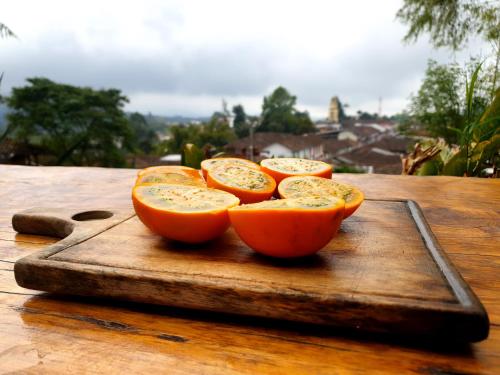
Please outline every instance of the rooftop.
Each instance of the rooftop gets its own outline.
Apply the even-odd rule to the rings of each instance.
[[[343,140],[333,139],[324,139],[323,141],[325,153],[333,155],[337,154],[339,152],[350,148],[359,145],[359,143],[358,142],[347,139]]]
[[[286,147],[292,151],[300,151],[309,148],[319,146],[325,141],[322,138],[315,134],[296,135],[287,133],[265,132],[259,132],[254,134],[254,147],[261,150],[273,144],[278,143]],[[235,151],[247,148],[251,142],[250,137],[245,137],[229,143],[226,147],[226,149]]]
[[[373,167],[375,173],[397,174],[401,173],[401,155],[407,152],[408,147],[414,142],[410,138],[395,136],[387,136],[377,141],[363,146],[362,146],[336,156],[335,159],[345,164],[364,167]]]

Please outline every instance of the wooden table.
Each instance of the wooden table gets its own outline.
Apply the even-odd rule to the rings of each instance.
[[[98,373],[241,374],[291,374],[392,373],[457,374],[500,373],[500,180],[444,177],[410,177],[375,175],[339,175],[337,179],[360,186],[368,198],[406,198],[416,200],[421,206],[436,236],[459,270],[485,305],[491,320],[490,336],[486,341],[470,345],[383,338],[379,336],[362,336],[340,332],[326,333],[319,328],[241,318],[161,307],[92,299],[56,297],[18,287],[14,279],[13,266],[16,260],[55,241],[49,238],[15,234],[10,221],[13,213],[32,207],[70,207],[83,210],[101,206],[130,207],[130,190],[137,171],[120,169],[0,166],[0,372],[43,373]]]

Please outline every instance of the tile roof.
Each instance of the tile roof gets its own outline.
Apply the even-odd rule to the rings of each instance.
[[[259,132],[254,134],[254,147],[261,150],[273,144],[278,143],[286,147],[292,151],[299,151],[310,148],[320,146],[324,141],[322,138],[315,134],[296,135],[287,133],[265,132]],[[237,152],[240,150],[248,148],[250,144],[250,137],[245,137],[229,143],[226,147],[227,150],[233,150]]]
[[[335,158],[345,164],[360,166],[372,166],[375,173],[400,174],[402,169],[401,164],[401,155],[406,153],[408,146],[413,143],[413,139],[397,136],[387,136],[377,141],[357,148],[349,152],[343,153]]]
[[[360,144],[358,142],[347,139],[343,140],[331,139],[324,139],[323,141],[325,153],[331,154],[333,155],[341,151],[348,149],[348,148],[356,146]]]
[[[347,131],[352,133],[356,135],[361,138],[369,137],[376,134],[380,134],[381,132],[374,127],[367,125],[356,126],[354,125],[344,125],[341,130],[341,132]]]
[[[403,153],[407,153],[408,147],[413,145],[416,141],[406,137],[398,136],[391,136],[387,137],[384,137],[374,143],[371,143],[372,147],[376,147],[394,152]]]

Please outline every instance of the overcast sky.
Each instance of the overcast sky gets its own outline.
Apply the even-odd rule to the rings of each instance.
[[[22,85],[26,77],[43,76],[58,82],[102,88],[119,88],[131,99],[127,109],[164,115],[206,116],[221,108],[221,99],[225,98],[230,106],[241,102],[249,113],[258,114],[264,97],[280,84],[298,97],[298,108],[309,111],[314,118],[326,117],[329,100],[334,94],[350,106],[348,112],[352,114],[361,109],[373,112],[378,111],[378,98],[382,97],[383,114],[392,114],[405,108],[410,93],[417,91],[429,57],[444,62],[463,59],[470,51],[454,55],[444,50],[433,50],[426,37],[413,45],[403,45],[402,40],[406,27],[395,20],[395,14],[402,2],[398,0],[258,1],[187,1],[88,1],[45,1],[2,0],[0,22],[7,24],[20,38],[16,40],[0,40],[0,70],[5,73],[0,93],[8,95],[11,87]],[[475,52],[481,52],[481,46],[470,47]]]

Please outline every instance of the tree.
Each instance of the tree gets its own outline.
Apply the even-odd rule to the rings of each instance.
[[[161,144],[159,146],[158,153],[165,154],[176,154],[181,153],[184,146],[189,143],[198,144],[198,136],[202,125],[196,125],[192,124],[188,125],[182,124],[170,126],[168,130],[169,138]]]
[[[27,149],[36,148],[43,150],[43,163],[54,165],[90,165],[112,167],[126,166],[125,157],[128,151],[132,150],[132,132],[123,108],[128,99],[115,89],[99,90],[56,83],[46,78],[29,78],[26,86],[13,89],[10,97],[5,99],[10,111],[7,117],[8,125],[6,134],[18,143],[24,145]]]
[[[296,101],[296,97],[292,95],[284,88],[280,86],[274,90],[270,96],[264,98],[262,109],[261,122],[256,131],[267,132],[283,132],[288,133],[301,134],[315,131],[314,125],[307,112],[300,112],[295,109]]]
[[[187,125],[182,124],[178,125],[174,125],[169,128],[169,139],[163,142],[158,148],[158,153],[181,153],[187,144],[192,144],[201,149],[212,149],[219,150],[229,142],[235,139],[235,134],[224,119],[220,117],[217,111],[212,116],[209,122],[198,125],[193,124]]]
[[[6,24],[0,23],[0,37],[3,38],[12,37],[16,38],[17,37],[14,32],[5,25]]]
[[[248,119],[243,106],[239,104],[233,107],[232,111],[234,115],[234,119],[233,124],[234,130],[238,138],[243,138],[249,135],[250,128],[248,123]]]
[[[497,2],[493,1],[461,0],[404,0],[404,4],[398,11],[396,17],[402,22],[409,25],[409,29],[403,40],[407,42],[416,41],[422,34],[429,33],[431,41],[435,47],[451,47],[454,51],[462,48],[472,36],[481,36],[484,40],[493,42],[498,45],[500,41],[500,8]]]
[[[429,132],[433,137],[441,137],[445,139],[450,143],[456,143],[457,139],[457,135],[453,128],[461,128],[463,124],[462,112],[459,89],[460,91],[461,69],[456,65],[440,65],[431,59],[428,64],[423,82],[416,96],[412,97],[410,108],[411,113]]]
[[[8,38],[10,37],[17,38],[17,37],[12,30],[8,28],[5,24],[1,23],[0,24],[0,38]],[[3,73],[4,72],[0,73],[0,84],[1,84],[3,77]]]
[[[235,139],[235,135],[233,131],[229,126],[228,122],[214,115],[209,122],[202,125],[198,134],[198,138],[197,142],[193,142],[201,148],[209,145],[219,149],[231,141]]]
[[[470,38],[480,36],[484,40],[491,43],[494,57],[489,78],[491,83],[490,100],[494,98],[497,87],[500,59],[500,8],[497,1],[457,0],[404,0],[404,4],[398,11],[396,17],[405,24],[409,25],[409,29],[403,40],[407,42],[415,42],[422,34],[429,33],[431,41],[436,48],[448,47],[455,51],[464,47]]]
[[[498,177],[498,163],[500,159],[500,88],[496,91],[494,99],[486,105],[483,111],[479,112],[474,103],[475,92],[481,66],[479,64],[466,82],[463,119],[464,125],[459,129],[455,129],[458,140],[457,145],[447,144],[443,139],[429,140],[423,143],[417,143],[413,152],[403,159],[403,174],[429,175],[440,174],[458,176],[489,176]]]
[[[296,134],[302,134],[314,132],[316,130],[314,125],[310,118],[308,111],[301,112],[296,110],[293,120],[289,129],[288,128],[289,132]]]
[[[130,124],[133,132],[134,146],[138,148],[142,153],[146,154],[150,154],[153,150],[158,142],[158,136],[155,130],[149,125],[144,116],[139,113],[135,112],[130,115],[129,118]]]
[[[406,161],[408,172],[417,171],[422,174],[438,173],[462,176],[481,175],[486,166],[492,166],[496,172],[500,137],[499,133],[500,126],[498,76],[500,57],[500,8],[497,1],[459,0],[404,0],[404,4],[397,14],[398,19],[410,26],[404,40],[408,42],[415,41],[424,33],[429,33],[431,41],[436,48],[447,47],[455,51],[465,47],[470,39],[478,36],[491,44],[494,58],[488,67],[488,61],[480,63],[472,59],[467,68],[462,69],[455,64],[443,65],[430,61],[426,72],[426,76],[417,96],[412,98],[411,109],[412,116],[423,124],[433,136],[442,136],[445,140],[432,141],[431,146],[424,149],[419,145]],[[413,128],[411,119],[405,129]],[[424,162],[420,169],[414,167]],[[467,93],[463,101],[462,92]],[[439,155],[434,155],[437,149]]]
[[[220,120],[221,121],[228,123],[231,115],[230,111],[229,111],[227,103],[225,99],[222,99],[221,106],[221,111],[216,111],[212,114],[212,118],[216,118]]]
[[[473,59],[469,67],[462,69],[457,64],[441,65],[435,61],[429,60],[424,79],[417,95],[412,97],[410,107],[410,115],[427,130],[431,136],[444,138],[448,143],[454,144],[458,142],[458,130],[463,129],[467,107],[463,93],[466,89],[466,77],[471,69],[477,70],[478,64]],[[487,80],[479,75],[479,69],[476,77],[474,94],[471,100],[471,105],[470,109],[476,117],[483,113],[489,101]]]
[[[285,132],[289,125],[288,123],[293,115],[296,102],[296,97],[289,94],[289,92],[284,88],[280,86],[274,90],[274,92],[269,96],[263,98],[262,113],[262,121],[257,130],[260,131],[264,131]]]
[[[362,120],[376,120],[378,119],[378,115],[376,113],[372,114],[369,113],[365,111],[358,110],[357,113],[359,119]]]

